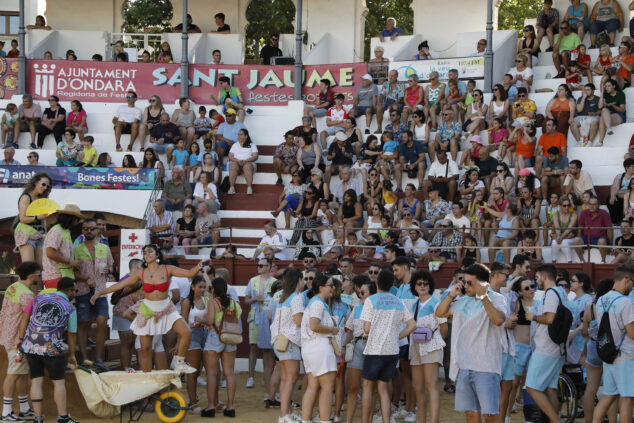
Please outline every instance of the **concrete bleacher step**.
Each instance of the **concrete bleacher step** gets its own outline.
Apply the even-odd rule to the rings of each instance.
[[[544,40],[546,43],[545,48],[542,48],[542,52],[538,53],[539,62],[539,66],[553,65],[552,56],[552,52],[546,52],[545,49],[549,47],[545,36]],[[594,65],[599,55],[599,48],[592,49],[587,47],[587,54],[589,54],[591,58],[591,64]],[[612,56],[614,57],[618,55],[618,47],[611,47]],[[584,44],[588,47],[590,46],[589,37],[584,37],[584,40],[588,39]],[[618,42],[616,39],[614,44],[618,46]],[[544,42],[542,42],[542,46],[544,46]],[[617,37],[619,40],[621,39]]]

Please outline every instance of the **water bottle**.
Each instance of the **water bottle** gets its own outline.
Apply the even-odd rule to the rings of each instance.
[[[15,358],[15,362],[17,363],[21,363],[23,358],[22,352],[18,350],[16,353]]]

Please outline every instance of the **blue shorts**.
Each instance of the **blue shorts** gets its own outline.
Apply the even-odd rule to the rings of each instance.
[[[347,368],[352,369],[363,370],[364,356],[363,352],[365,348],[367,343],[367,339],[361,338],[354,342],[353,359],[347,364]]]
[[[34,249],[42,248],[44,244],[43,240],[37,239],[39,240],[35,240],[29,239],[28,241],[27,239],[27,244],[32,246]]]
[[[395,355],[365,355],[364,358],[362,372],[362,378],[374,382],[378,381],[387,382],[391,381],[394,376],[399,357],[396,353]]]
[[[207,336],[207,329],[204,327],[200,328],[191,328],[191,338],[190,345],[188,349],[189,351],[194,350],[202,350],[205,345]]]
[[[298,207],[301,199],[301,195],[295,195],[291,194],[286,196],[285,199],[286,200],[288,204],[284,207],[283,211],[287,212],[285,211],[297,210]]]
[[[127,331],[131,331],[130,330],[131,321],[125,318],[118,316],[113,315],[112,319],[111,328],[113,330],[121,331],[123,332]]]
[[[154,149],[157,154],[164,154],[167,152],[168,148],[172,150],[175,148],[173,144],[165,143],[161,144],[155,143],[151,143],[150,146]]]
[[[226,344],[221,341],[217,332],[215,331],[210,331],[207,335],[206,341],[203,350],[206,351],[214,351],[219,354],[223,352],[234,352],[238,349],[236,345],[232,345]]]
[[[634,383],[632,383],[632,375],[634,375],[634,360],[622,360],[619,356],[614,364],[603,363],[603,382],[604,386],[603,393],[606,395],[619,395],[623,397],[634,397]]]
[[[587,352],[585,361],[587,365],[594,367],[602,367],[603,363],[602,359],[598,355],[597,349],[597,345],[596,341],[592,340],[588,340],[586,346]]]
[[[464,369],[459,369],[456,381],[455,406],[455,411],[478,411],[486,415],[495,415],[499,414],[500,384],[501,378],[500,374],[489,372],[481,372]]]
[[[510,381],[514,380],[515,376],[515,371],[514,373],[515,366],[515,362],[514,357],[506,353],[503,353],[502,371],[501,380],[506,381]]]
[[[372,115],[373,114],[375,113],[375,110],[373,106],[356,106],[354,109],[358,116],[366,115],[365,114],[367,109],[368,110],[369,109]]]
[[[600,239],[604,239],[607,245],[609,245],[609,239],[605,236],[601,236],[599,237],[590,237],[590,244],[593,245],[598,245]],[[589,243],[588,242],[588,236],[586,235],[581,235],[580,237],[582,240],[584,245]]]
[[[293,360],[297,361],[301,361],[301,350],[299,346],[293,342],[289,341],[286,351],[280,352],[273,348],[275,354],[279,361]]]
[[[211,129],[207,128],[198,128],[200,129],[195,129],[195,135],[198,137],[204,136],[205,135],[211,131]]]
[[[338,131],[342,131],[344,130],[342,127],[338,126],[332,126],[328,127],[328,126],[323,130],[326,132],[331,136],[334,136]]]
[[[519,376],[523,375],[527,368],[528,364],[530,358],[532,353],[531,346],[527,344],[516,342],[515,345],[515,349],[516,355],[514,359],[514,374]]]
[[[216,143],[216,151],[217,153],[218,149],[222,149],[224,153],[224,154],[228,155],[230,148],[230,147],[226,141],[222,140],[218,140]]]
[[[97,299],[93,306],[90,302],[90,298],[94,295],[94,291],[92,288],[88,294],[81,295],[76,297],[77,321],[81,323],[91,321],[91,313],[93,318],[100,316],[108,316],[108,301],[104,296]]]
[[[322,108],[310,107],[310,111],[312,111],[315,117],[323,117],[327,115],[328,109],[329,108]]]
[[[533,351],[528,366],[525,386],[543,392],[548,388],[556,389],[558,386],[558,378],[564,363],[564,357],[559,358],[547,356]]]
[[[390,107],[396,103],[396,100],[390,99],[385,99],[384,103],[384,107],[386,110]],[[404,106],[403,103],[398,103],[397,105],[399,112],[402,112],[403,106]]]

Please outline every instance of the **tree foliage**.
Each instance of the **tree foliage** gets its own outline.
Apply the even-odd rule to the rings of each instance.
[[[520,31],[523,28],[525,19],[530,18],[535,18],[543,6],[543,0],[503,0],[499,6],[498,15],[498,29],[501,30],[515,29]]]
[[[406,34],[413,34],[413,11],[410,6],[412,0],[366,0],[366,5],[368,9],[368,14],[366,18],[365,31],[365,42],[364,57],[367,61],[370,57],[370,44],[371,38],[376,36],[385,28],[385,24],[388,17],[396,18],[397,26],[403,29]]]
[[[262,47],[268,43],[269,36],[273,33],[285,34],[294,33],[295,29],[293,23],[295,18],[296,10],[292,0],[252,0],[246,10],[246,18],[248,22],[245,32],[245,55],[247,59],[255,59],[259,57],[259,52]]]
[[[173,17],[173,7],[170,0],[128,0],[123,4],[124,31],[129,33],[144,32],[144,29],[150,27],[156,27],[158,32],[171,31],[171,21]]]

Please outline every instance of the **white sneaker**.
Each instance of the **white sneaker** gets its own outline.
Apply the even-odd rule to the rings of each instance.
[[[227,194],[232,195],[236,193],[236,192],[234,187],[230,187],[227,193]]]
[[[407,412],[407,416],[404,418],[404,422],[407,423],[415,423],[416,421],[416,413],[412,412]],[[509,422],[504,422],[507,423]]]
[[[396,423],[395,417],[392,415],[390,418],[390,423]]]
[[[332,418],[333,423],[340,423],[342,421],[340,416],[334,416],[333,420]]]
[[[510,416],[506,416],[504,420],[504,423],[511,423],[511,418]]]
[[[196,369],[190,366],[189,365],[189,364],[185,362],[185,358],[181,357],[175,356],[173,362],[173,370],[180,374],[190,374],[196,372]]]
[[[253,195],[253,191],[252,187],[248,186],[250,187],[247,187],[246,192],[247,195]]]
[[[222,379],[220,382],[219,387],[222,388],[226,388],[227,386],[227,384],[226,379]]]
[[[379,413],[375,414],[374,414],[372,419],[372,423],[382,423],[382,415]]]
[[[246,383],[245,387],[248,388],[253,388],[254,386],[254,378],[250,377],[249,377]]]
[[[399,419],[402,419],[408,416],[409,412],[407,411],[403,408],[398,407],[395,411],[392,412],[392,417]]]
[[[207,386],[207,380],[201,376],[198,376],[197,380],[197,384],[201,386]]]

